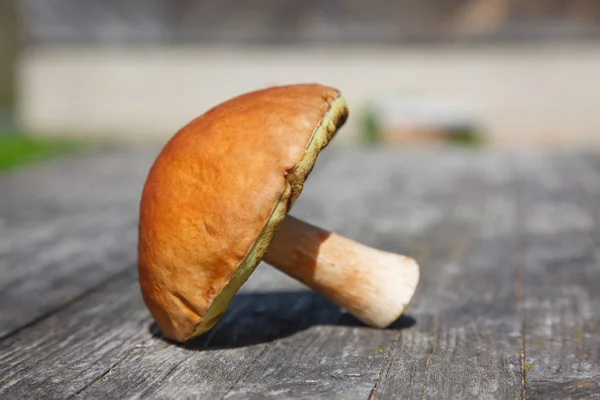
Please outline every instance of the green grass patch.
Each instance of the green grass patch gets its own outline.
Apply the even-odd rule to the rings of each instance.
[[[75,141],[66,139],[42,138],[36,138],[18,134],[4,134],[0,133],[0,173],[22,165],[38,162],[49,159],[56,156],[73,152],[81,145]]]

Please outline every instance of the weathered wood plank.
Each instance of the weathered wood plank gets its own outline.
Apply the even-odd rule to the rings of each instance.
[[[67,159],[29,168],[0,177],[0,337],[51,313],[122,271],[135,260],[137,203],[145,174],[156,150],[122,150]]]
[[[425,278],[414,304],[413,314],[417,320],[417,329],[406,330],[389,356],[389,362],[377,392],[383,398],[513,398],[521,392],[520,353],[520,329],[515,292],[515,262],[513,257],[515,246],[512,236],[515,230],[515,212],[514,197],[510,189],[511,179],[507,158],[481,158],[466,154],[464,159],[456,159],[451,163],[438,163],[427,172],[443,177],[447,192],[439,206],[448,210],[442,224],[423,240],[427,242],[427,253],[423,260]]]
[[[536,380],[534,385],[530,385],[527,389],[526,398],[531,400],[538,399],[560,399],[565,400],[588,399],[595,399],[599,397],[600,391],[600,381],[598,378],[562,379],[553,378],[551,381],[540,380]]]
[[[214,350],[210,342],[186,348],[169,343],[156,336],[147,312],[142,303],[134,271],[119,276],[103,288],[64,308],[59,312],[1,343],[0,397],[11,398],[23,394],[27,397],[63,398],[87,391],[100,397],[143,395],[152,389],[152,384],[156,382],[158,389],[169,387],[164,375],[172,375],[174,391],[169,395],[177,397],[178,392],[219,398],[248,366],[255,354],[263,350],[259,327],[253,324],[254,340],[261,344],[257,346],[243,340],[237,345],[234,339],[225,343],[215,340],[217,346],[224,344],[232,349]],[[311,312],[305,308],[319,304],[319,300],[305,301],[296,307],[297,298],[287,298],[291,309],[278,308],[280,317],[288,326]],[[236,330],[253,321],[247,317],[236,319],[236,311],[242,313],[248,309],[241,295],[228,318],[234,318]],[[277,304],[279,296],[257,296],[260,304]],[[266,282],[277,282],[277,278],[284,280],[288,278],[266,271]],[[266,321],[274,320],[274,328],[283,328],[276,316],[264,313]],[[268,334],[278,333],[282,336],[291,333],[272,331]],[[227,340],[239,333],[227,334]],[[264,340],[272,340],[274,336],[267,336]],[[126,370],[121,369],[121,365],[129,366]]]
[[[0,217],[4,222],[0,260],[0,286],[12,291],[17,305],[27,301],[33,287],[40,294],[24,309],[38,316],[19,319],[0,292],[0,311],[18,332],[0,341],[0,398],[62,398],[77,394],[87,398],[260,398],[267,397],[290,398],[512,398],[520,396],[527,371],[527,398],[542,398],[558,390],[564,398],[596,393],[598,364],[597,303],[598,206],[593,163],[579,158],[458,152],[434,153],[332,149],[320,160],[293,212],[297,216],[373,246],[416,256],[423,267],[421,287],[409,313],[417,324],[406,329],[407,318],[387,330],[368,329],[316,294],[267,266],[260,266],[231,305],[223,321],[212,332],[183,347],[164,341],[159,335],[141,301],[135,274],[135,221],[117,218],[136,213],[139,190],[150,156],[129,156],[130,169],[120,170],[122,154],[106,156],[113,166],[103,173],[81,170],[67,180],[75,182],[90,180],[95,183],[74,195],[65,182],[56,188],[49,184],[62,169],[46,169],[39,179],[33,169],[28,180],[11,176],[1,178],[12,194],[0,193]],[[54,265],[27,262],[39,247],[52,256],[55,245]],[[19,209],[20,193],[35,193],[36,182],[43,186],[42,199],[22,200],[31,213]],[[35,240],[29,238],[39,221],[49,221],[48,233]],[[112,181],[119,181],[116,194],[103,191]],[[573,342],[566,341],[569,329],[580,329]],[[75,301],[60,300],[61,293],[75,293]],[[6,232],[20,233],[22,240],[7,239]],[[584,349],[587,358],[571,358]],[[86,259],[86,249],[96,253]],[[60,269],[61,261],[71,266]],[[573,180],[576,174],[587,178]]]
[[[525,369],[527,376],[527,394],[529,398],[546,398],[554,389],[557,397],[576,398],[600,392],[597,382],[600,377],[599,351],[600,347],[600,316],[597,311],[600,307],[600,273],[598,232],[600,228],[598,217],[600,207],[597,200],[600,193],[600,175],[586,159],[576,155],[566,155],[550,157],[528,155],[519,159],[519,205],[524,271],[525,322]]]

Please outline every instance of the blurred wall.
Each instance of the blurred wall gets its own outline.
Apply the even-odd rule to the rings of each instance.
[[[22,56],[19,80],[19,117],[27,130],[48,134],[108,136],[122,140],[163,140],[188,121],[217,103],[242,92],[270,85],[314,81],[336,86],[343,91],[351,109],[350,121],[335,142],[340,144],[353,142],[359,132],[359,113],[366,102],[377,96],[390,93],[425,95],[473,106],[496,145],[530,144],[599,146],[600,114],[597,110],[600,99],[600,45],[494,46],[493,47],[433,47],[382,49],[350,47],[322,50],[315,49],[235,48],[137,48],[92,50],[78,49],[31,49]]]

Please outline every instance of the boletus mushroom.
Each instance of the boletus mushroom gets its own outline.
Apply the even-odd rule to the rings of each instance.
[[[368,325],[384,328],[396,320],[414,295],[419,278],[419,267],[412,258],[371,248],[306,223],[287,215],[299,195],[319,153],[345,121],[348,114],[346,103],[338,90],[316,83],[274,87],[243,94],[214,107],[182,128],[167,142],[150,169],[143,190],[140,205],[138,256],[139,279],[144,301],[164,336],[175,341],[184,342],[209,330],[221,317],[232,298],[262,260],[314,289]]]

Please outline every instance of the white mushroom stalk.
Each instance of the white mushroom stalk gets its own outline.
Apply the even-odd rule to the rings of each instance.
[[[419,280],[419,267],[412,258],[371,248],[344,237],[321,229],[287,215],[274,238],[263,259],[268,263],[285,273],[309,286],[352,314],[367,325],[380,328],[387,327],[401,315],[415,294]]]

